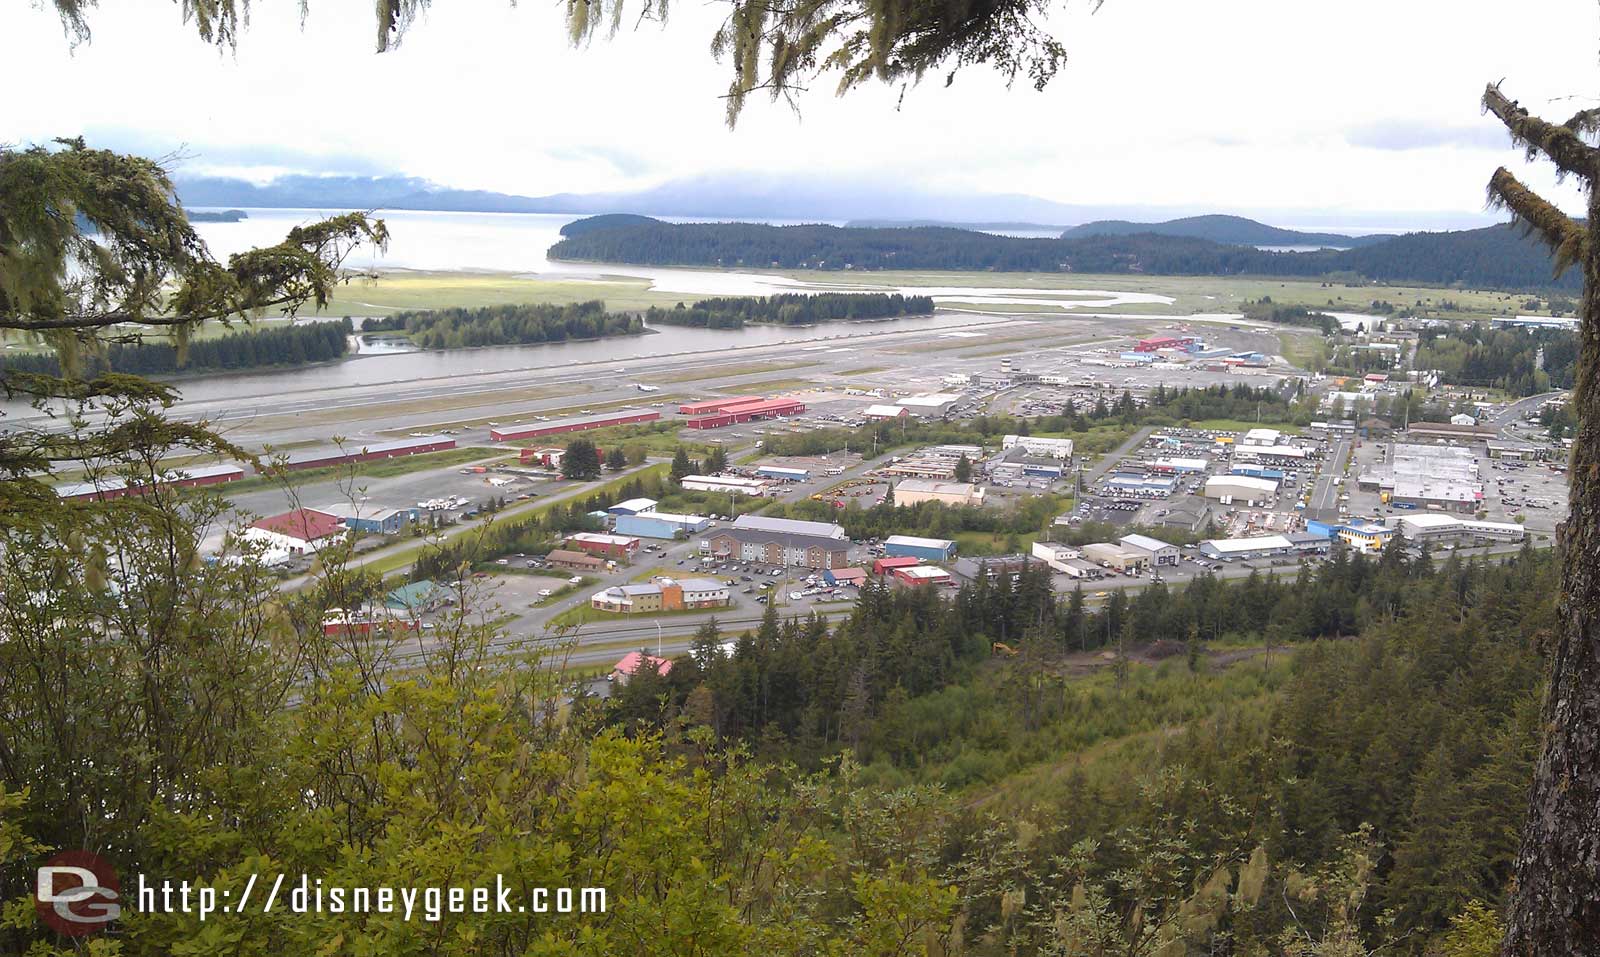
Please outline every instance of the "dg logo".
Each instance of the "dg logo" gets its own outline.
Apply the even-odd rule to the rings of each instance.
[[[99,932],[120,916],[120,882],[114,868],[98,855],[85,851],[67,851],[54,856],[38,869],[35,897],[37,912],[46,924],[64,936],[79,937]]]

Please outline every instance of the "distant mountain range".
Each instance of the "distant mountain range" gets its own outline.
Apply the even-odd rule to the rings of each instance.
[[[651,215],[706,219],[749,219],[830,222],[868,216],[897,220],[922,219],[932,214],[983,222],[1040,218],[1066,223],[1131,212],[1127,206],[1068,206],[1025,195],[1005,194],[959,195],[912,189],[902,186],[848,179],[801,180],[761,176],[692,178],[632,192],[560,193],[532,197],[485,191],[447,188],[419,178],[287,175],[262,185],[228,177],[177,177],[177,192],[186,206],[333,209],[380,208],[402,210],[570,214],[648,211]]]
[[[1029,222],[961,222],[938,219],[917,219],[905,220],[883,219],[852,219],[843,224],[849,228],[898,228],[937,227],[963,229],[982,232],[1003,233],[1029,232],[1034,233],[1060,233],[1072,227]]]
[[[1480,229],[1377,237],[1348,249],[1305,252],[1267,251],[1252,243],[1226,243],[1191,235],[1166,235],[1149,231],[1054,238],[1021,238],[947,227],[847,228],[824,225],[775,226],[757,223],[670,223],[642,216],[606,216],[573,222],[547,254],[553,259],[650,265],[861,270],[908,269],[1021,271],[1184,275],[1251,275],[1525,290],[1576,289],[1580,279],[1574,271],[1554,280],[1548,249],[1504,225]],[[1248,238],[1318,235],[1279,230],[1246,220],[1218,224]],[[1282,245],[1310,245],[1296,240]]]
[[[436,211],[572,214],[635,213],[695,219],[846,223],[877,226],[939,225],[1007,232],[1061,232],[1068,226],[1041,226],[1036,224],[1111,223],[1208,213],[1207,209],[1064,204],[1022,194],[953,193],[916,188],[900,183],[854,177],[718,174],[677,180],[643,190],[525,196],[481,190],[454,189],[414,177],[285,175],[263,185],[236,178],[179,175],[175,180],[180,200],[188,207],[429,210]],[[1376,218],[1303,211],[1273,215],[1299,223],[1356,224],[1366,222],[1380,228],[1458,228],[1492,221],[1479,214],[1453,215],[1397,212]],[[1164,229],[1170,223],[1151,223],[1144,231]],[[1297,239],[1257,244],[1303,244]]]

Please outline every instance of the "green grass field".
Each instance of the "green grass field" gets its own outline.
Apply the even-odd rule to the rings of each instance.
[[[1282,353],[1289,362],[1298,368],[1316,370],[1326,363],[1328,356],[1327,342],[1318,334],[1304,331],[1280,331],[1278,336]]]
[[[958,554],[967,557],[977,557],[1006,554],[1010,551],[1005,547],[1012,536],[1004,533],[972,532],[965,531],[954,533],[952,537],[958,544]],[[1017,551],[1024,553],[1029,552],[1033,543],[1040,538],[1041,533],[1035,532],[1015,536],[1018,543]]]
[[[344,316],[382,316],[404,311],[524,303],[566,304],[601,299],[613,310],[641,310],[653,305],[671,306],[679,302],[696,302],[704,296],[650,291],[648,279],[615,276],[592,280],[566,278],[556,279],[508,273],[391,271],[380,273],[376,280],[358,280],[339,287],[322,315],[338,318]],[[302,316],[312,315],[302,309]]]
[[[480,447],[467,447],[373,461],[285,472],[283,478],[296,487],[330,479],[347,477],[364,478],[384,478],[404,475],[435,468],[441,468],[494,459],[504,455],[504,450]],[[264,475],[242,479],[224,486],[227,492],[234,493],[278,486],[283,480],[275,476]],[[270,464],[272,456],[263,454],[263,461]]]
[[[1472,320],[1519,311],[1530,295],[1487,290],[1449,289],[1414,285],[1350,284],[1313,279],[1281,279],[1269,277],[1157,276],[1119,274],[905,271],[843,274],[823,271],[787,270],[779,274],[804,281],[847,289],[874,290],[882,287],[923,285],[1026,289],[1034,298],[1066,297],[1067,290],[1152,293],[1173,298],[1171,306],[1140,303],[1093,307],[1093,312],[1158,313],[1177,314],[1235,312],[1243,301],[1269,297],[1279,305],[1301,305],[1337,311],[1368,312],[1374,300],[1417,309],[1426,315]],[[1047,314],[1058,310],[1048,306],[999,306],[963,303],[955,307],[964,310]],[[1059,311],[1064,318],[1071,318],[1071,312]]]

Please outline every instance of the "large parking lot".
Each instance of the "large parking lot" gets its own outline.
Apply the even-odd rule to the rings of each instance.
[[[1511,461],[1490,458],[1482,443],[1469,447],[1476,462],[1478,478],[1483,490],[1482,510],[1486,520],[1524,524],[1531,536],[1550,535],[1566,514],[1568,489],[1565,474],[1552,468],[1551,463]],[[1412,510],[1394,504],[1385,504],[1378,490],[1358,488],[1354,479],[1363,473],[1381,467],[1393,446],[1390,441],[1361,442],[1354,450],[1350,481],[1344,484],[1352,514],[1375,517],[1388,522]],[[1471,514],[1453,510],[1450,514]]]
[[[1119,525],[1135,524],[1155,528],[1215,525],[1225,538],[1301,530],[1304,526],[1307,509],[1302,507],[1328,459],[1331,445],[1327,439],[1309,435],[1284,436],[1309,452],[1300,465],[1274,467],[1284,475],[1276,493],[1257,505],[1229,504],[1203,498],[1207,478],[1228,474],[1241,450],[1238,444],[1241,432],[1172,428],[1155,431],[1140,447],[1104,468],[1103,474],[1087,487],[1074,514],[1079,521],[1101,521]],[[1150,481],[1149,487],[1135,487],[1125,482],[1129,477]],[[1187,517],[1204,514],[1204,521],[1190,522]]]

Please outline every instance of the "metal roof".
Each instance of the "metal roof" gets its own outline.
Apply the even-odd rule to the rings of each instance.
[[[1247,538],[1223,539],[1208,540],[1202,543],[1215,551],[1223,553],[1243,553],[1262,550],[1285,549],[1293,547],[1293,543],[1283,535],[1270,535]]]
[[[948,550],[954,547],[956,543],[951,540],[947,540],[901,535],[892,535],[884,540],[884,545],[904,545],[908,546],[933,548]]]
[[[1122,544],[1149,551],[1156,551],[1176,547],[1170,544],[1145,535],[1135,534],[1122,536],[1119,540]]]
[[[733,528],[745,530],[759,530],[837,539],[846,538],[843,528],[835,523],[809,521],[767,517],[752,515],[741,515],[735,520]]]

